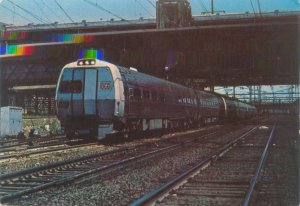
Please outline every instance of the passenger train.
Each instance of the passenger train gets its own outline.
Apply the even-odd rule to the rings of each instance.
[[[152,130],[194,126],[207,122],[226,121],[230,120],[250,118],[256,114],[256,108],[251,105],[213,93],[196,90],[162,79],[139,72],[133,68],[127,68],[96,59],[79,59],[78,61],[67,64],[62,70],[58,80],[56,92],[57,115],[67,136],[82,135],[96,136],[99,141],[111,134],[119,133],[127,135],[133,133]]]

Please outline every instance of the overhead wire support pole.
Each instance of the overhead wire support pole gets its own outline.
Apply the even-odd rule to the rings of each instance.
[[[63,8],[58,2],[59,1],[55,0],[56,3],[59,7],[64,13],[73,24],[74,22],[72,18],[71,18]]]
[[[211,14],[214,14],[214,0],[211,0]]]
[[[260,16],[261,16],[261,11],[260,0],[257,0],[258,7]]]
[[[252,0],[250,0],[251,5],[254,15],[255,17],[256,15],[256,14],[254,6]]]
[[[97,8],[110,14],[122,20],[129,21],[121,17],[116,14],[115,14],[112,12],[102,7],[97,4],[94,3],[89,0],[82,0],[89,4]]]

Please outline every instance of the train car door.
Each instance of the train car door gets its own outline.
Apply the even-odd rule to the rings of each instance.
[[[127,83],[126,77],[122,74],[121,74],[124,87],[125,103],[125,114],[129,114],[130,110],[130,104],[129,93],[129,89]]]
[[[95,69],[85,69],[85,77],[84,82],[85,80],[84,87],[84,111],[85,115],[96,115],[96,102],[97,98],[96,96],[97,74],[97,70]]]

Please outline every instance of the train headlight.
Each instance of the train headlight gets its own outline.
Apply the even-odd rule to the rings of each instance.
[[[91,65],[95,65],[96,64],[96,60],[92,59],[81,59],[77,61],[77,65],[80,66]]]

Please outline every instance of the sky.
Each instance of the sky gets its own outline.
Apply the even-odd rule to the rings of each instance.
[[[136,19],[140,17],[147,18],[155,18],[155,4],[156,0],[0,0],[0,22],[16,25],[25,25],[29,23],[33,23],[37,24],[59,22],[59,23],[80,22],[83,20],[92,21],[107,20],[113,18],[117,20],[120,17],[126,19]],[[227,13],[241,13],[248,12],[252,13],[253,11],[258,12],[260,2],[260,9],[264,12],[268,12],[276,10],[283,11],[300,11],[300,0],[214,0],[215,11],[224,11]],[[189,0],[192,8],[192,15],[198,15],[202,12],[210,11],[210,0]],[[252,9],[251,3],[254,5]]]

